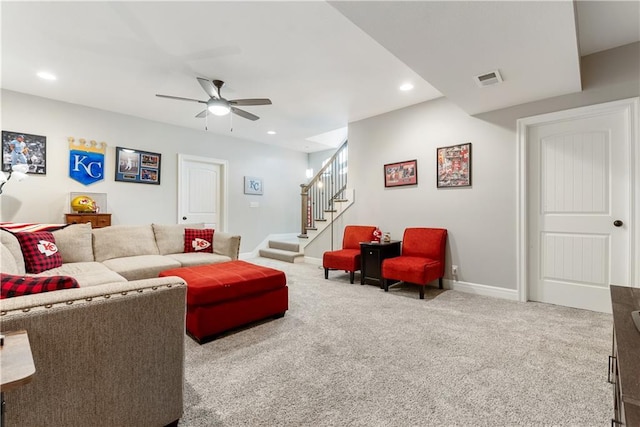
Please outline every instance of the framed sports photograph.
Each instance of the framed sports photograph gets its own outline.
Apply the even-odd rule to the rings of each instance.
[[[471,143],[462,144],[437,148],[437,188],[448,187],[458,187],[471,186]]]
[[[27,173],[41,175],[46,175],[46,136],[36,135],[20,132],[6,131],[2,130],[2,171],[7,172],[16,164],[25,164],[29,166]]]
[[[120,147],[116,147],[116,160],[115,181],[130,182],[160,185],[161,161],[161,154],[131,149]]]
[[[417,160],[410,160],[396,163],[384,164],[384,177],[385,187],[391,187],[411,185],[417,185],[418,181]]]

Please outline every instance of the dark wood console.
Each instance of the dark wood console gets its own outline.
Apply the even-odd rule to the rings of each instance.
[[[632,312],[640,309],[640,288],[635,288],[610,285],[613,319],[613,342],[612,355],[609,359],[609,380],[614,386],[614,416],[611,426],[640,426],[640,331],[636,327],[632,318]]]
[[[99,228],[106,227],[111,225],[111,214],[105,213],[74,213],[72,214],[65,214],[66,224],[72,224],[85,223],[89,222],[92,224],[92,228]]]
[[[401,241],[392,241],[379,243],[371,242],[360,242],[361,252],[361,285],[372,282],[378,285],[382,288],[383,284],[381,269],[382,263],[384,259],[400,256],[401,250]]]

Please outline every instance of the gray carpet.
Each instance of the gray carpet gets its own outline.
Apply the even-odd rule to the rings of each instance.
[[[610,315],[537,303],[520,303],[454,291],[426,290],[425,300],[418,300],[418,289],[403,287],[385,292],[371,285],[351,284],[346,273],[330,272],[330,280],[324,280],[323,271],[316,266],[256,258],[249,261],[286,271],[289,289],[289,310],[284,318],[261,323],[200,346],[186,337],[185,411],[179,426],[602,426],[609,425],[612,414],[612,388],[607,382],[607,360],[611,347],[612,320]]]

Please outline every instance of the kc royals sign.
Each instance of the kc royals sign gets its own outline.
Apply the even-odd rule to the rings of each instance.
[[[68,137],[70,151],[69,166],[69,176],[73,179],[85,185],[88,185],[104,179],[105,162],[106,142],[97,143],[95,140],[87,141],[83,138],[76,141],[73,137]]]

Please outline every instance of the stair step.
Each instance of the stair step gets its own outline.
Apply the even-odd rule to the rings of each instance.
[[[281,261],[293,263],[304,262],[304,253],[300,252],[294,252],[285,250],[269,248],[259,249],[259,253],[261,257],[279,260]]]
[[[268,247],[272,249],[278,249],[286,251],[297,252],[299,252],[300,248],[298,242],[282,241],[274,241],[270,240],[268,243]]]

